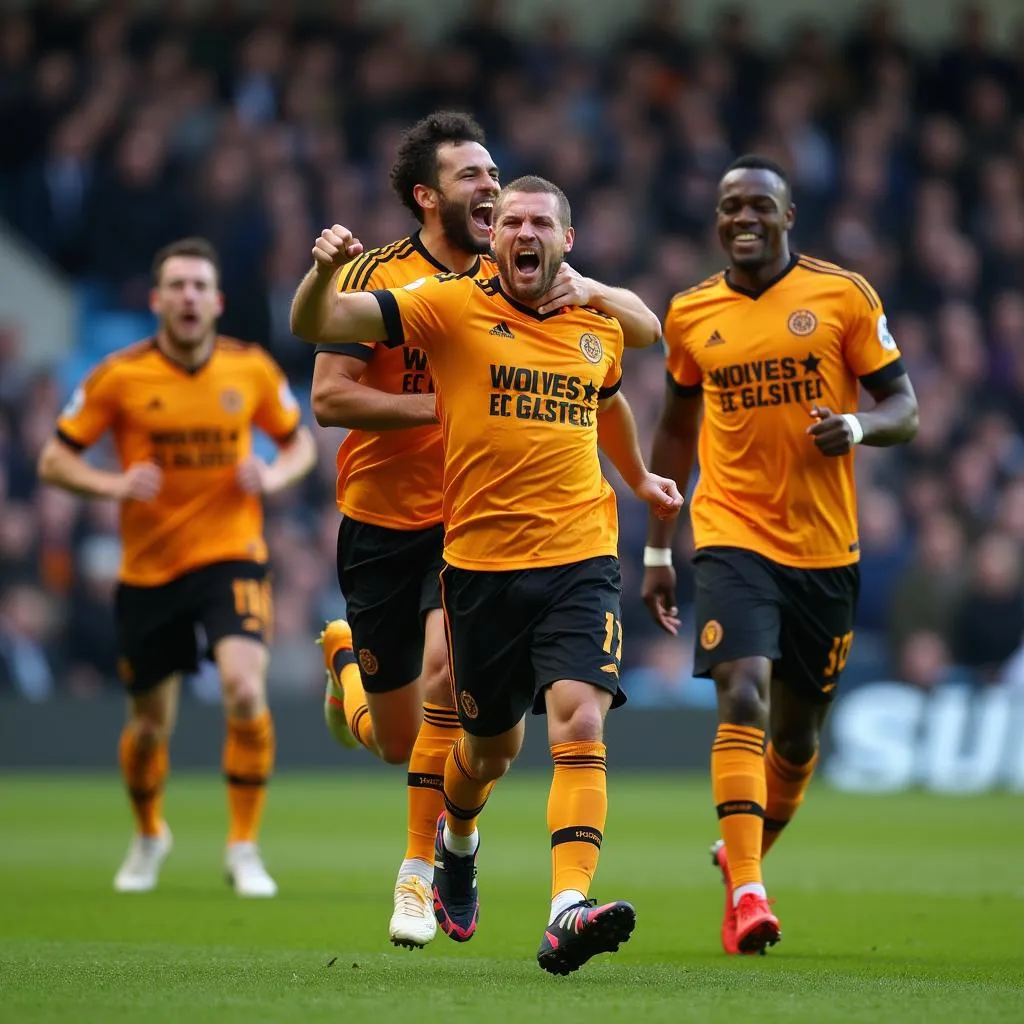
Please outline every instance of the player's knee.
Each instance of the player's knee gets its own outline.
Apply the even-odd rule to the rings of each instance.
[[[487,782],[493,781],[501,778],[510,770],[514,757],[492,754],[470,757],[470,770],[475,778],[480,781]]]
[[[423,702],[445,707],[454,707],[454,700],[451,682],[448,670],[447,660],[443,656],[439,659],[427,661],[424,666],[423,678]]]
[[[760,659],[745,659],[717,666],[713,675],[718,693],[724,720],[734,724],[763,728],[767,725],[768,709],[767,691],[769,682],[764,676]]]
[[[222,681],[225,703],[231,716],[236,718],[251,719],[258,717],[266,708],[266,703],[263,680],[260,676],[247,673],[223,673]]]
[[[383,733],[377,733],[375,738],[378,751],[381,758],[385,763],[392,765],[399,765],[408,763],[412,753],[417,734],[416,730],[402,730]]]
[[[596,701],[581,703],[549,723],[549,738],[552,743],[583,742],[599,742],[603,736],[604,713],[602,708]]]
[[[140,750],[151,749],[169,740],[171,730],[169,724],[156,715],[150,714],[137,714],[132,717],[131,728],[134,733],[137,745]]]
[[[773,730],[772,739],[772,745],[780,756],[789,763],[795,765],[804,765],[811,761],[818,751],[819,739],[817,731],[813,729],[802,729],[798,731]]]

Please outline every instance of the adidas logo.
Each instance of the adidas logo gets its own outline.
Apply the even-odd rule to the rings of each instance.
[[[488,333],[491,335],[508,339],[515,339],[515,334],[511,331],[506,322],[501,321],[492,328]]]
[[[709,347],[724,344],[725,340],[716,329],[705,343],[705,347]]]

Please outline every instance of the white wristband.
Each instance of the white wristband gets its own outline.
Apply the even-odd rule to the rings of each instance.
[[[861,443],[864,437],[864,429],[858,417],[854,414],[847,413],[841,416],[849,424],[852,434],[852,443],[855,445]]]
[[[672,567],[672,548],[654,548],[649,546],[645,546],[643,554],[643,564],[645,568],[656,567]]]

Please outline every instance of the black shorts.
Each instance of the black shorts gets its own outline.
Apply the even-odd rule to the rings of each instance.
[[[444,534],[440,524],[425,529],[409,531],[390,529],[344,517],[339,528],[337,554],[338,581],[347,606],[346,617],[351,629],[365,691],[373,693],[390,692],[412,683],[422,672],[425,615],[441,606],[438,577],[441,569]],[[366,666],[374,668],[371,675]]]
[[[266,565],[242,560],[214,563],[191,571],[165,584],[154,586],[118,585],[115,597],[119,654],[119,672],[130,694],[142,695],[173,674],[196,672],[201,654],[210,658],[217,643],[228,636],[243,636],[266,643],[272,626],[273,610],[270,576]],[[199,627],[205,636],[205,646],[200,651]]]
[[[773,660],[773,677],[811,699],[831,701],[849,654],[860,581],[858,565],[820,569],[803,569],[784,566],[754,552],[732,547],[710,547],[699,550],[693,558],[695,573],[695,675],[709,678],[715,665],[750,656],[762,656]]]
[[[613,708],[625,703],[625,695],[618,687],[622,643],[620,570],[617,558],[604,556],[556,567],[505,571],[474,571],[444,565],[441,581],[450,666],[461,723],[466,732],[478,736],[494,736],[513,728],[531,708],[539,715],[545,711],[543,690],[560,679],[581,680],[613,694]]]

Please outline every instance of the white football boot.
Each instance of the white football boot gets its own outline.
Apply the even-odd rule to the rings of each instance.
[[[394,912],[389,925],[389,938],[394,945],[409,948],[422,948],[434,939],[437,929],[437,923],[434,912],[432,892],[423,879],[416,875],[405,875],[398,879],[394,892]]]
[[[127,854],[114,880],[114,890],[121,893],[140,893],[152,891],[156,888],[162,863],[173,847],[172,834],[165,823],[157,836],[134,835]]]
[[[249,842],[236,842],[228,845],[225,857],[225,867],[228,878],[238,896],[249,898],[271,898],[277,895],[278,889],[277,885],[267,872],[255,843]]]

